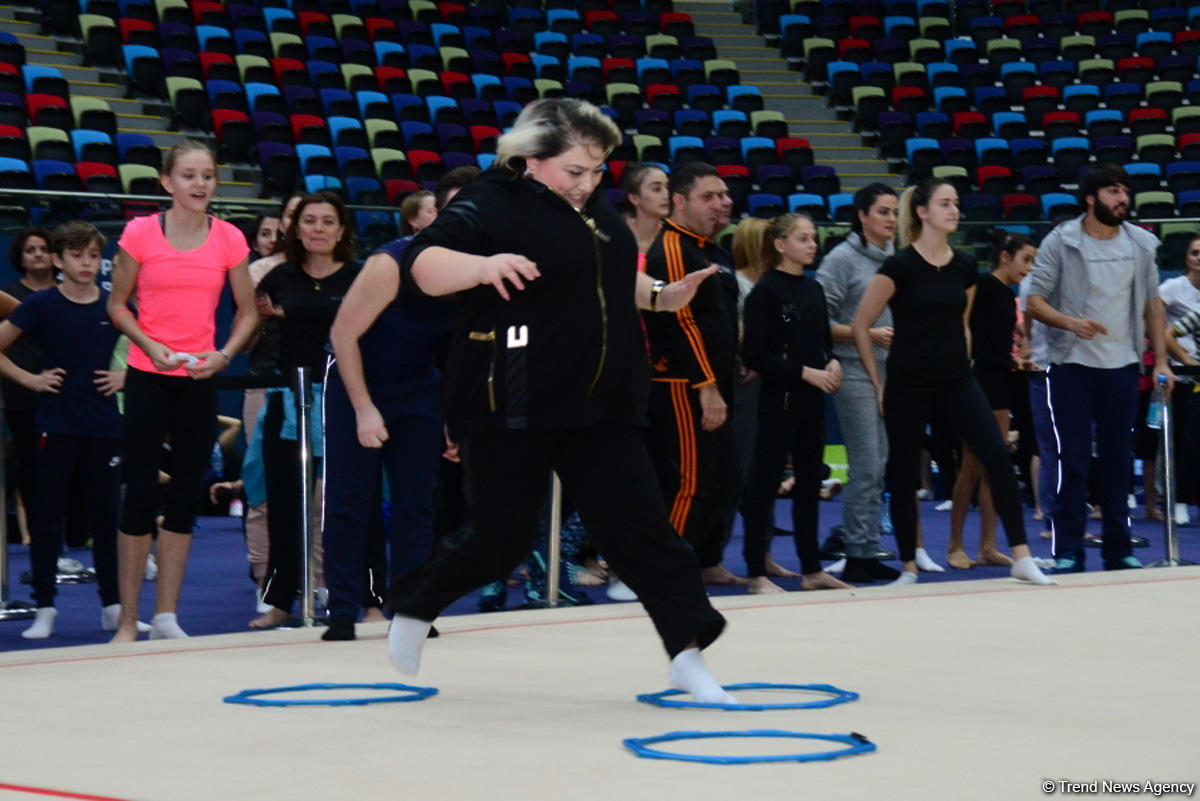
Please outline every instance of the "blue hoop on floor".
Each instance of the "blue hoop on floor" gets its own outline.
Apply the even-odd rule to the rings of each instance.
[[[431,687],[419,687],[396,683],[315,683],[274,688],[248,689],[222,699],[226,703],[276,707],[299,706],[360,706],[369,704],[418,701],[426,699],[438,693],[438,689]],[[396,690],[405,691],[411,694],[341,699],[295,700],[264,699],[257,696],[268,694],[330,689],[347,689]]]
[[[755,711],[789,709],[810,709],[825,708],[859,699],[859,693],[841,689],[829,684],[782,684],[754,682],[722,686],[727,691],[771,689],[806,690],[828,693],[833,697],[813,701],[786,703],[738,704],[670,700],[668,696],[684,694],[682,690],[673,689],[636,696],[638,701],[662,707],[719,709],[733,711]]]
[[[752,730],[748,731],[705,732],[674,732],[650,737],[625,739],[622,743],[640,758],[673,760],[714,764],[743,764],[789,762],[827,761],[843,757],[876,751],[876,745],[860,734],[826,734],[772,730]],[[847,744],[847,748],[828,751],[785,755],[741,756],[721,756],[677,753],[648,748],[649,744],[678,740],[726,738],[751,738],[756,737],[811,739]]]

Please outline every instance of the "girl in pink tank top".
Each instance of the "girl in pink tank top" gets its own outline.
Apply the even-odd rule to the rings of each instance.
[[[123,443],[127,489],[122,509],[118,542],[121,613],[114,642],[136,640],[138,595],[154,532],[158,530],[158,577],[154,620],[149,628],[151,639],[186,637],[175,617],[204,470],[211,455],[216,419],[216,388],[208,379],[224,368],[255,332],[258,320],[247,264],[248,247],[240,230],[206,213],[217,184],[217,159],[203,143],[187,142],[173,147],[165,160],[161,183],[173,202],[168,211],[135,219],[128,224],[120,240],[107,309],[115,327],[130,338]],[[238,310],[231,333],[220,348],[215,343],[215,312],[227,275]],[[170,482],[163,493],[162,524],[158,524],[158,475],[163,442],[171,444]]]

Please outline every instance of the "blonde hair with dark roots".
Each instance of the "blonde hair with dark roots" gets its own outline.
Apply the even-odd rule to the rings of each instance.
[[[776,268],[782,260],[782,256],[775,246],[775,241],[784,238],[789,235],[796,224],[803,220],[813,223],[812,218],[807,214],[800,212],[793,212],[776,217],[770,220],[765,231],[762,249],[764,271]]]
[[[577,145],[599,146],[606,158],[621,141],[621,132],[614,122],[593,104],[574,98],[548,98],[533,102],[522,110],[511,129],[498,139],[496,153],[496,164],[520,171],[524,166],[517,167],[513,162],[530,158],[545,159],[552,158]]]
[[[161,173],[165,176],[170,174],[178,160],[186,154],[197,151],[201,151],[207,154],[212,161],[215,170],[218,166],[218,160],[213,150],[204,143],[194,140],[186,140],[170,148],[164,160]]]
[[[765,235],[769,225],[767,220],[756,217],[746,217],[738,223],[733,235],[732,246],[735,268],[739,271],[745,270],[751,273],[755,282],[768,271],[764,265],[764,251]]]

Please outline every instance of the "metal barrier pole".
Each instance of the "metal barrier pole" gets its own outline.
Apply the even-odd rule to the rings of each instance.
[[[551,488],[551,504],[548,534],[547,555],[546,601],[549,607],[555,607],[559,604],[561,575],[562,490],[560,478],[553,472]]]
[[[1165,558],[1147,565],[1147,567],[1171,567],[1195,563],[1180,559],[1178,536],[1174,513],[1176,498],[1175,478],[1174,423],[1171,404],[1169,400],[1164,404],[1162,425],[1160,432],[1160,439],[1163,456],[1164,508]]]
[[[304,627],[315,626],[315,575],[314,544],[311,514],[313,499],[313,456],[310,427],[311,408],[313,401],[309,367],[297,367],[294,375],[297,412],[297,440],[300,462],[300,488],[301,565],[303,571],[301,585],[301,622]]]
[[[8,548],[7,515],[4,509],[0,507],[0,621],[35,618],[36,610],[32,604],[26,602],[9,600]],[[3,459],[0,459],[0,499],[7,498]]]

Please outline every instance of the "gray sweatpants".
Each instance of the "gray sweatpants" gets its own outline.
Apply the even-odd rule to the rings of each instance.
[[[887,455],[887,438],[883,420],[879,415],[876,393],[865,371],[858,362],[843,363],[844,373],[841,388],[832,396],[847,453],[848,481],[843,491],[843,529],[847,556],[853,558],[871,558],[877,552],[879,543],[879,525]]]

